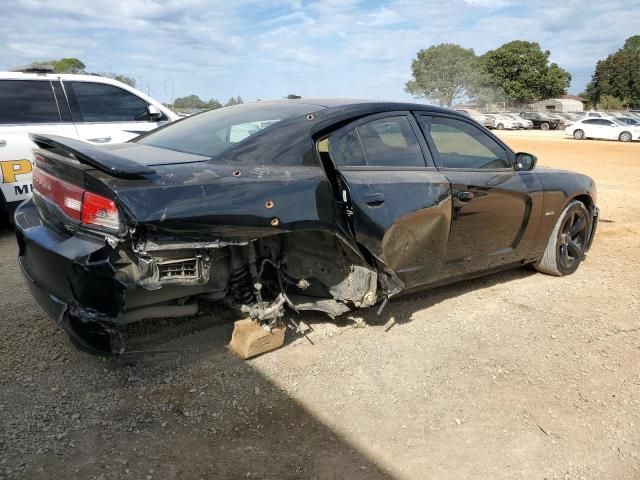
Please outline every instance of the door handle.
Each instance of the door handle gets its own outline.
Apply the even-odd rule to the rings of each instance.
[[[111,137],[109,136],[107,137],[101,137],[88,139],[89,142],[100,143],[107,143],[111,141]]]
[[[385,200],[385,195],[382,193],[374,193],[372,194],[366,194],[364,197],[365,202],[369,205],[372,206],[377,206],[382,204]]]
[[[458,200],[462,202],[470,202],[474,197],[475,196],[473,192],[469,191],[459,191],[457,195]]]
[[[3,147],[7,145],[7,144],[6,140],[0,140],[0,147]]]

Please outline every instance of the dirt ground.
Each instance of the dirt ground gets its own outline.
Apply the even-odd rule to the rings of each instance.
[[[231,331],[230,324],[215,325],[154,344],[158,353],[130,355],[119,361],[108,361],[77,352],[31,299],[15,263],[16,247],[11,231],[0,234],[0,331],[0,478],[59,479],[379,479],[640,479],[640,144],[565,139],[559,132],[505,132],[500,135],[516,150],[536,153],[543,165],[577,170],[593,176],[598,185],[601,222],[593,248],[576,274],[563,278],[549,277],[523,268],[391,301],[380,319],[371,311],[364,312],[365,327],[346,320],[334,324],[313,313],[303,316],[314,328],[309,341],[289,333],[286,347],[245,363],[236,359],[224,348]],[[385,333],[384,325],[392,315],[398,323]]]

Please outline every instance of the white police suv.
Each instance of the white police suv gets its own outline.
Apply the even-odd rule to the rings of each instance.
[[[19,203],[31,196],[33,157],[32,150],[35,146],[29,138],[28,133],[54,134],[78,139],[95,144],[122,143],[179,117],[160,103],[127,85],[112,79],[93,75],[54,74],[44,69],[19,72],[0,72],[0,213],[4,217],[13,212]]]

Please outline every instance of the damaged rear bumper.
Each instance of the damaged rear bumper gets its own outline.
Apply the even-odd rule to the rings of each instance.
[[[94,354],[112,353],[118,347],[113,343],[117,336],[117,329],[115,320],[124,307],[125,287],[114,276],[110,264],[105,260],[108,256],[110,247],[102,240],[86,237],[62,235],[43,225],[34,205],[30,200],[17,209],[15,216],[16,234],[19,247],[19,264],[31,293],[43,310],[59,324],[78,348]]]

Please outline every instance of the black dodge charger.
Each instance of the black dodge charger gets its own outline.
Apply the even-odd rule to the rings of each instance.
[[[246,104],[206,112],[163,127],[128,143],[101,147],[53,135],[34,135],[36,165],[33,176],[34,198],[20,206],[15,215],[20,265],[36,300],[63,327],[77,347],[96,353],[121,353],[127,350],[120,334],[122,326],[155,318],[193,316],[220,301],[266,325],[276,323],[285,311],[318,310],[334,317],[353,309],[385,304],[390,297],[506,268],[530,264],[546,274],[565,275],[575,272],[593,240],[598,214],[594,181],[581,174],[537,167],[534,154],[514,152],[490,132],[467,117],[450,110],[417,104],[328,99],[300,99]]]

